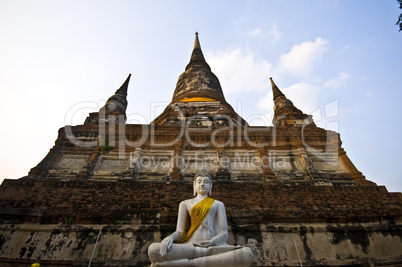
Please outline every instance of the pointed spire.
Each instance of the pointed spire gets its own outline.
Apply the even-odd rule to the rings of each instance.
[[[270,78],[271,85],[272,87],[273,95],[273,99],[276,100],[274,99],[280,96],[286,97],[284,95],[279,89],[274,82],[271,76]]]
[[[206,67],[210,72],[211,70],[211,69],[209,65],[207,63],[204,57],[202,52],[201,47],[198,36],[198,32],[196,32],[195,35],[195,39],[194,46],[190,60],[189,64],[186,66],[186,70],[192,67]]]
[[[126,111],[128,103],[127,99],[127,95],[128,87],[131,76],[130,73],[127,78],[120,88],[116,90],[115,94],[108,98],[104,106],[97,112],[91,113],[89,117],[87,117],[84,123],[85,125],[92,124],[96,124],[105,123],[109,124],[118,122],[119,123],[124,123],[126,119]]]
[[[118,90],[116,90],[115,94],[110,97],[107,101],[105,105],[102,109],[104,109],[108,111],[118,114],[117,113],[121,114],[125,116],[125,112],[127,108],[128,103],[127,98],[127,94],[129,82],[131,75],[130,73],[125,81]]]
[[[305,114],[294,106],[292,102],[288,99],[286,97],[275,84],[272,78],[270,78],[273,93],[274,107],[274,118],[273,122],[275,126],[282,125],[282,126],[287,125],[304,125],[306,118],[312,123],[311,117]]]
[[[127,78],[123,84],[121,86],[115,93],[116,95],[120,95],[126,97],[127,95],[128,87],[131,75],[130,73]]]
[[[291,108],[300,112],[296,107],[294,107],[293,103],[288,99],[286,97],[275,84],[272,78],[270,78],[273,94],[273,98],[275,105],[274,109],[281,109],[286,107],[287,108]]]
[[[219,80],[211,70],[204,57],[201,48],[200,42],[198,36],[198,32],[196,32],[194,45],[190,60],[184,72],[179,76],[172,99],[171,104],[166,108],[164,112],[153,121],[156,125],[182,125],[183,122],[193,124],[202,123],[198,125],[204,125],[204,121],[193,122],[189,120],[199,113],[203,119],[209,116],[216,117],[220,114],[224,114],[225,117],[230,116],[234,125],[247,125],[247,122],[237,114],[231,106],[226,102]],[[227,125],[221,119],[217,119],[214,125],[217,125],[221,123]],[[179,114],[180,109],[184,113]],[[204,114],[212,114],[207,116]]]
[[[203,55],[197,32],[196,31],[194,45],[190,61],[186,67],[185,72],[181,74],[177,82],[175,90],[172,99],[172,103],[180,101],[186,101],[186,99],[191,99],[191,101],[196,101],[200,100],[205,101],[221,101],[226,103],[219,80],[212,72]]]
[[[201,48],[198,36],[198,32],[196,32],[195,35],[195,39],[194,48],[193,49],[199,48],[200,50]]]

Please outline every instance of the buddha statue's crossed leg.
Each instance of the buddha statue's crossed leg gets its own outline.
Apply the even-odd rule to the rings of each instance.
[[[160,248],[160,243],[152,243],[148,250],[149,257],[151,260],[151,262],[158,262],[175,260],[182,259],[190,259],[212,255],[216,254],[220,254],[229,251],[230,251],[242,248],[239,246],[229,246],[231,245],[223,246],[212,246],[207,248],[203,247],[194,246],[190,244],[173,244],[172,246],[163,257],[159,254]]]
[[[246,247],[207,256],[198,256],[200,257],[182,259],[163,261],[165,262],[158,262],[153,266],[180,266],[184,267],[188,266],[207,267],[213,266],[226,267],[245,267],[250,265],[253,259],[253,253],[250,248]]]

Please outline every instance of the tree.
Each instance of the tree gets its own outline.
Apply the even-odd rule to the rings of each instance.
[[[398,21],[397,20],[396,25],[398,25],[400,29],[398,30],[401,31],[402,31],[402,12],[399,16]],[[402,0],[397,0],[397,3],[399,3],[400,7],[398,8],[402,9]]]

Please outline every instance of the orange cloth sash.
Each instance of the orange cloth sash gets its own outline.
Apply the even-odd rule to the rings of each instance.
[[[210,198],[211,197],[207,197],[195,205],[192,209],[190,214],[191,218],[191,225],[187,235],[184,239],[179,242],[179,243],[183,243],[187,241],[193,234],[198,228],[204,220],[208,213],[214,202],[214,199]]]

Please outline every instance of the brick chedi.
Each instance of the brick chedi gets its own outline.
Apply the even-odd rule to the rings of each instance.
[[[54,146],[45,158],[24,177],[17,180],[6,179],[0,187],[0,266],[25,266],[36,261],[46,266],[88,266],[89,262],[94,266],[149,266],[147,248],[151,243],[160,241],[174,230],[179,202],[192,196],[192,178],[205,166],[213,179],[213,197],[225,203],[230,233],[229,243],[251,247],[255,256],[253,266],[340,265],[402,265],[402,235],[401,230],[402,198],[400,193],[388,193],[386,189],[367,180],[347,156],[338,133],[321,129],[314,124],[313,118],[295,107],[271,79],[274,107],[273,127],[250,126],[226,101],[219,81],[204,58],[197,33],[189,64],[179,78],[171,102],[151,124],[126,124],[127,100],[130,76],[98,112],[90,113],[83,125],[62,127]]]

